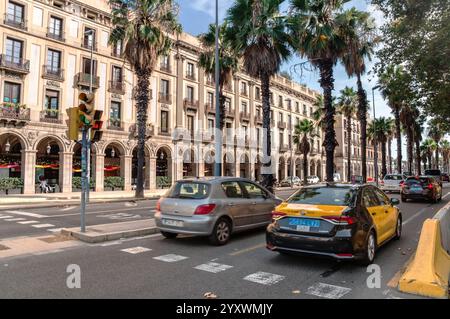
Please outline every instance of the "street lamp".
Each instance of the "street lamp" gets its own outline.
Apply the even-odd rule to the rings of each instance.
[[[111,148],[111,157],[114,158],[115,156],[115,152],[114,148]]]
[[[219,33],[218,10],[218,0],[216,0],[215,3],[215,77],[214,75],[215,83],[215,127],[216,131],[214,137],[215,135],[215,155],[214,176],[221,176],[222,146],[222,132],[220,128],[220,108],[219,85],[219,48]]]
[[[8,139],[5,145],[5,152],[8,153],[10,152],[10,145],[11,147],[9,140],[10,139]]]
[[[374,171],[376,184],[378,187],[378,155],[377,144],[377,140],[378,139],[374,138]],[[372,88],[372,96],[373,108],[373,112],[374,128],[376,132],[375,122],[376,118],[375,110],[375,107],[374,90],[379,88],[381,86],[377,85],[373,87]]]

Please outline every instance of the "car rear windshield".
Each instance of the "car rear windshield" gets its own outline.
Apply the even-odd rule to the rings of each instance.
[[[425,170],[425,175],[437,176],[441,175],[441,171],[439,170]]]
[[[427,184],[429,183],[429,179],[425,177],[421,177],[417,178],[408,178],[406,181],[406,182],[408,185],[419,184]]]
[[[353,206],[355,198],[356,193],[355,189],[351,188],[343,187],[321,187],[317,188],[307,188],[301,189],[287,200],[288,203],[298,204],[319,205],[349,206]]]
[[[401,175],[386,175],[384,178],[384,180],[402,180],[403,178],[403,176]]]
[[[185,181],[181,182],[178,182],[174,185],[172,187],[168,192],[167,197],[172,198],[177,198],[184,199],[182,198],[191,199],[203,199],[207,197],[209,193],[210,189],[210,185],[206,183],[194,182]]]

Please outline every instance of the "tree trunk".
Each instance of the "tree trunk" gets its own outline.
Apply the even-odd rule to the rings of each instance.
[[[336,136],[334,126],[334,119],[335,111],[334,107],[332,103],[332,91],[334,87],[333,70],[333,63],[331,59],[325,59],[319,62],[320,78],[320,84],[323,90],[324,101],[325,117],[325,126],[326,128],[324,145],[326,154],[326,182],[333,182],[334,168],[334,152],[336,145]]]
[[[382,159],[382,170],[381,175],[382,173],[382,179],[387,173],[386,156],[386,141],[381,141],[381,145]]]
[[[436,141],[435,159],[435,168],[438,169],[439,169],[439,152],[438,141]]]
[[[415,140],[416,159],[416,165],[417,175],[421,176],[421,162],[420,145],[420,141],[417,137]]]
[[[388,152],[389,168],[389,173],[392,174],[392,138],[389,138],[388,141]]]
[[[262,175],[262,185],[266,187],[269,191],[273,193],[274,189],[273,188],[274,180],[273,175],[271,172],[272,167],[271,158],[271,135],[270,124],[271,120],[270,105],[270,77],[267,73],[262,73],[260,78],[261,84],[262,103],[263,115],[263,155],[264,161],[263,166],[263,170],[265,170]]]
[[[366,166],[367,158],[366,159],[367,146],[367,96],[365,91],[362,85],[361,79],[361,75],[357,74],[358,98],[358,117],[360,122],[361,132],[360,138],[361,144],[361,159],[362,169],[363,183],[366,183],[367,179],[367,164]]]
[[[351,170],[351,135],[352,131],[351,126],[351,116],[348,116],[347,119],[347,129],[346,127],[347,133],[347,181],[350,182]]]
[[[432,169],[432,152],[429,152],[428,155],[428,169]]]
[[[305,152],[303,158],[303,175],[304,173],[303,184],[306,185],[307,185],[307,176],[308,174],[307,169],[308,171],[307,154],[309,154]]]
[[[413,165],[412,166],[413,156],[413,132],[411,128],[408,128],[407,131],[407,148],[408,166],[408,172],[412,173],[412,169]]]
[[[396,129],[397,147],[397,163],[398,173],[401,174],[402,172],[402,154],[401,135],[401,128],[400,115],[400,111],[398,107],[395,107],[394,109],[395,125]]]
[[[145,147],[147,123],[147,113],[149,98],[149,90],[150,82],[149,80],[151,72],[148,70],[136,70],[137,78],[137,94],[136,99],[137,115],[136,113],[137,121],[138,136],[137,151],[137,156],[138,160],[137,167],[137,179],[135,197],[138,198],[144,198],[144,177]]]

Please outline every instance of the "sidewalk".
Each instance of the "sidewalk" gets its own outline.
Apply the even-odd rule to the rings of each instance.
[[[80,204],[81,192],[73,192],[71,193],[58,193],[36,194],[32,194],[26,195],[22,194],[6,195],[0,197],[0,209],[26,208],[37,207],[50,207],[60,205]],[[136,191],[105,191],[103,192],[90,192],[90,203],[116,202],[119,201],[138,200],[134,196]],[[146,199],[156,199],[166,192],[166,189],[159,189],[154,191],[145,191],[144,195]]]

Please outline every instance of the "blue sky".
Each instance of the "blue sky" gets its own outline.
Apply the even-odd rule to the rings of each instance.
[[[178,0],[180,7],[179,17],[184,31],[194,35],[197,35],[206,31],[209,24],[214,22],[215,0]],[[297,81],[319,91],[322,91],[318,82],[319,76],[318,71],[306,72],[294,72],[292,66],[302,61],[299,57],[295,56],[282,66],[282,70],[291,71],[292,78]],[[335,79],[335,86],[334,95],[338,95],[340,90],[347,86],[352,86],[356,88],[356,79],[352,78],[349,79],[341,65],[335,67],[334,75]],[[345,5],[346,8],[355,7],[360,10],[370,11],[379,27],[383,22],[383,17],[381,13],[366,0],[353,0]],[[376,116],[391,116],[390,110],[379,93],[375,90],[375,100]],[[370,74],[366,74],[363,78],[363,84],[367,92],[368,98],[372,103],[372,95],[371,88],[376,85],[377,78]],[[231,6],[234,0],[219,0],[219,19],[222,20],[226,14],[226,10]],[[376,59],[368,63],[368,69],[370,71]],[[284,2],[282,9],[286,9],[288,5],[288,1]],[[374,111],[371,110],[371,117]],[[395,149],[393,155],[395,156]]]

